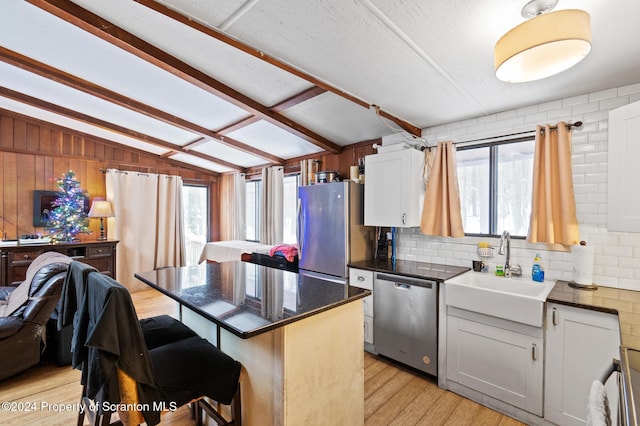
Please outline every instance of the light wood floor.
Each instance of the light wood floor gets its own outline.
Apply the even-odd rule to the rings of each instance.
[[[433,378],[416,373],[383,359],[365,353],[365,425],[395,425],[399,426],[422,425],[494,425],[509,426],[523,424],[453,393],[438,388]],[[0,425],[74,425],[77,417],[77,404],[82,390],[79,383],[80,373],[68,366],[60,367],[45,359],[41,364],[0,383]],[[132,294],[140,318],[166,313],[176,316],[177,308],[175,302],[154,290],[146,290]],[[188,407],[182,407],[173,413],[163,414],[162,424],[181,426],[193,425]]]

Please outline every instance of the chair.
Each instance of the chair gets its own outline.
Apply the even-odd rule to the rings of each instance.
[[[58,302],[67,270],[67,266],[71,259],[58,253],[52,254],[46,253],[41,255],[32,262],[27,271],[27,278],[23,284],[25,288],[24,301],[18,306],[16,310],[12,307],[6,316],[0,317],[0,352],[2,356],[0,364],[0,381],[39,363],[46,344],[46,324]],[[20,286],[16,288],[6,287],[0,289],[5,303],[23,291]]]
[[[81,368],[81,363],[85,356],[83,347],[86,336],[82,330],[76,330],[74,326],[78,320],[77,312],[83,310],[86,299],[89,273],[99,272],[90,265],[77,261],[72,261],[69,266],[62,290],[62,295],[54,313],[57,319],[57,327],[59,334],[70,334],[71,336],[64,339],[65,350],[71,354],[69,361],[74,368]],[[195,336],[195,333],[181,322],[167,315],[163,315],[139,320],[148,350],[167,343]],[[79,349],[75,350],[79,343]]]
[[[79,414],[78,424],[83,424],[85,411],[90,408],[98,408],[95,412],[90,413],[92,424],[109,424],[116,408],[139,408],[139,410],[119,410],[120,419],[126,424],[139,424],[143,422],[151,426],[159,423],[161,411],[165,408],[172,409],[193,402],[196,423],[201,425],[201,415],[203,409],[219,424],[240,424],[239,416],[228,422],[216,413],[209,404],[204,401],[204,396],[225,405],[235,404],[234,414],[239,414],[239,386],[240,364],[200,337],[194,336],[166,343],[155,341],[159,346],[148,347],[128,290],[110,277],[92,271],[88,276],[84,306],[79,312],[75,326],[86,339],[82,348],[77,343],[73,350],[83,357],[81,364],[83,391],[82,401],[85,408]]]

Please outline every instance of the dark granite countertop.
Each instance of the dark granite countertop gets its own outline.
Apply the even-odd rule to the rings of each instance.
[[[390,260],[385,262],[374,259],[351,263],[347,266],[377,272],[385,272],[413,278],[434,280],[440,282],[454,277],[471,269],[470,268],[414,261],[397,260],[394,265]]]
[[[168,268],[134,274],[137,278],[237,336],[243,338],[249,338],[370,295],[371,291],[347,286],[343,283],[326,280],[302,273],[297,273],[241,261],[218,263],[205,263],[201,265],[177,268]]]

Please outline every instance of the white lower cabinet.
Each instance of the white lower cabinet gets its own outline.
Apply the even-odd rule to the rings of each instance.
[[[447,306],[447,379],[539,416],[542,416],[543,400],[543,360],[544,350],[543,329]]]
[[[593,381],[602,379],[610,367],[614,358],[619,359],[620,333],[618,315],[552,303],[548,303],[546,317],[546,355],[545,378],[545,405],[544,416],[547,421],[562,425],[586,425],[587,405],[588,397]],[[607,393],[612,414],[616,416],[617,394],[615,377],[611,377],[607,383]]]
[[[370,352],[374,352],[373,348],[374,340],[374,324],[373,295],[363,298],[364,324],[364,335],[365,349]],[[373,271],[350,268],[349,271],[349,286],[366,289],[373,292],[373,282],[374,278]]]

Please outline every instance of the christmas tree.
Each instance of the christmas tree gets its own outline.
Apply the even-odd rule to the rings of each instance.
[[[52,241],[72,241],[77,234],[82,233],[90,233],[88,225],[88,219],[87,215],[84,211],[84,203],[85,199],[79,181],[75,179],[75,172],[69,170],[62,178],[56,179],[62,195],[52,203],[54,208],[50,213],[47,225],[49,227]]]

